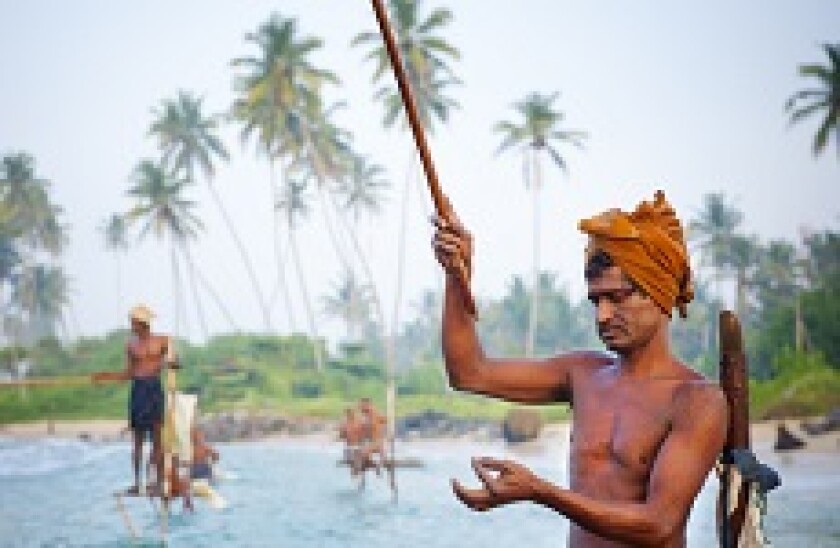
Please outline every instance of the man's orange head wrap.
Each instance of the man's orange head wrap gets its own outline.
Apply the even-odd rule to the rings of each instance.
[[[670,318],[672,308],[677,307],[682,318],[687,316],[686,306],[693,298],[690,265],[682,228],[674,210],[666,200],[663,191],[657,191],[653,202],[642,201],[633,213],[627,213],[617,209],[612,209],[588,219],[579,221],[579,229],[590,237],[587,249],[587,257],[598,251],[604,251],[624,273],[650,296]]]

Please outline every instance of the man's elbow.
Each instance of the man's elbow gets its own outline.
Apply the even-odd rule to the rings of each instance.
[[[680,534],[682,530],[677,523],[670,520],[656,519],[654,519],[643,527],[643,531],[639,531],[636,541],[640,546],[658,547],[672,545],[675,537]]]
[[[445,358],[446,371],[449,384],[452,389],[465,392],[473,392],[477,390],[479,380],[474,367],[465,367],[460,363],[453,359]]]

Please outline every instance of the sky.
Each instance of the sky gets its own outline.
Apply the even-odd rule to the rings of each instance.
[[[798,242],[803,231],[840,227],[840,159],[833,148],[815,159],[810,148],[817,118],[789,128],[784,106],[787,97],[809,84],[796,73],[799,64],[826,61],[820,43],[839,41],[840,4],[829,0],[800,3],[776,0],[682,2],[525,0],[514,2],[479,0],[423,1],[421,14],[441,5],[452,9],[455,20],[440,34],[462,54],[451,66],[464,83],[450,92],[461,106],[428,139],[442,186],[475,239],[474,292],[482,298],[500,297],[514,275],[530,275],[532,202],[522,180],[521,157],[515,153],[493,155],[500,138],[491,131],[495,122],[516,119],[512,105],[531,92],[560,93],[555,106],[565,113],[564,128],[588,132],[585,149],[563,148],[567,173],[544,163],[542,269],[554,271],[573,296],[581,296],[583,239],[576,231],[577,220],[614,206],[629,210],[661,188],[684,220],[696,216],[705,193],[721,192],[744,213],[743,232]],[[197,0],[136,2],[0,0],[0,154],[23,151],[35,156],[38,174],[52,181],[53,197],[65,209],[71,244],[62,261],[73,285],[68,336],[97,335],[124,324],[129,305],[143,301],[158,311],[158,328],[194,339],[202,338],[191,296],[189,312],[175,315],[167,246],[152,239],[136,241],[120,260],[106,251],[99,228],[108,215],[129,210],[130,173],[141,159],[158,157],[155,141],[147,135],[153,108],[182,89],[203,95],[206,113],[224,112],[234,100],[232,59],[257,53],[244,39],[274,12],[298,19],[300,34],[325,40],[312,61],[340,76],[341,85],[325,91],[328,100],[347,102],[335,121],[353,133],[355,149],[384,167],[391,186],[382,216],[362,225],[361,234],[388,317],[394,318],[400,202],[409,182],[406,267],[399,319],[411,318],[413,304],[423,290],[439,288],[441,276],[430,252],[429,202],[421,180],[410,178],[416,157],[410,134],[381,126],[382,107],[373,100],[372,65],[363,61],[366,50],[349,47],[353,35],[377,28],[367,0],[205,1]],[[232,160],[219,166],[212,182],[223,198],[255,264],[265,292],[276,293],[268,164],[231,124],[221,130]],[[206,228],[192,247],[195,263],[231,313],[239,330],[262,330],[261,316],[236,250],[201,179],[191,193]],[[316,305],[318,334],[338,339],[342,327],[323,313],[322,296],[334,292],[341,271],[316,205],[300,233],[306,287]],[[271,319],[274,333],[306,330],[300,284],[293,283],[291,307],[277,297]],[[210,333],[229,331],[232,327],[206,294],[201,298]]]

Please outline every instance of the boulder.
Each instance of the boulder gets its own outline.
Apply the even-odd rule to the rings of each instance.
[[[508,412],[503,422],[502,429],[503,438],[510,443],[519,443],[534,440],[539,436],[542,426],[542,418],[540,413],[534,410],[521,408],[515,408]]]
[[[803,448],[806,444],[803,440],[791,433],[783,423],[779,423],[777,427],[777,433],[774,446],[774,450],[778,452],[794,450]]]

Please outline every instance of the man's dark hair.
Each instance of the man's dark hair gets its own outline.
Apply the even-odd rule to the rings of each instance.
[[[585,265],[584,276],[587,281],[590,281],[600,277],[608,269],[614,266],[617,266],[609,255],[602,250],[599,250],[589,256]]]
[[[585,265],[584,276],[586,281],[591,281],[600,277],[608,269],[614,266],[618,266],[609,254],[602,250],[598,250],[588,257]],[[643,295],[647,294],[640,286],[625,273],[624,277],[632,287]]]

